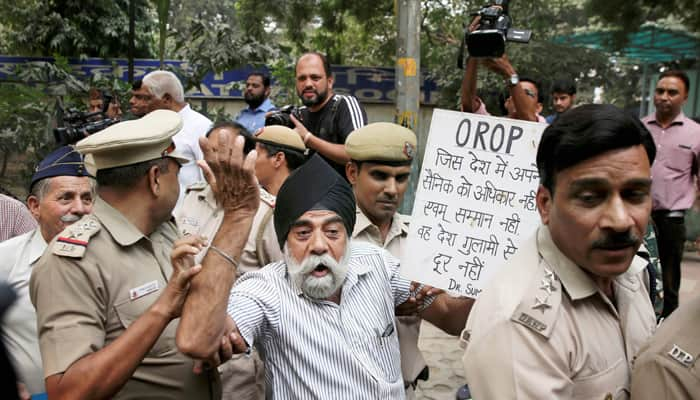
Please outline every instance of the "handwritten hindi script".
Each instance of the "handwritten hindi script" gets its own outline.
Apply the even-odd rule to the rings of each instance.
[[[402,255],[402,275],[409,279],[425,283],[462,296],[476,297],[496,271],[515,254],[521,241],[533,234],[540,221],[534,198],[540,178],[535,163],[537,146],[546,125],[509,119],[435,109],[433,115],[413,210],[409,233]]]

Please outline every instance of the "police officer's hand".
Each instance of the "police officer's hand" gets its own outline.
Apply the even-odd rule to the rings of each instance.
[[[199,252],[206,242],[204,237],[197,235],[189,235],[176,241],[171,254],[172,274],[163,292],[154,306],[161,306],[166,314],[171,319],[179,318],[189,287],[189,283],[193,276],[197,274],[201,269],[201,265],[194,265],[194,256]]]
[[[410,290],[411,294],[406,301],[395,308],[395,316],[416,316],[424,307],[424,301],[427,296],[435,296],[445,292],[443,290],[427,285],[422,286],[420,290],[416,292],[416,291],[421,284],[417,282],[411,282]]]
[[[204,159],[215,184],[211,186],[218,205],[223,208],[224,213],[241,213],[253,216],[258,208],[259,200],[258,185],[254,169],[257,154],[255,150],[249,152],[245,158],[243,152],[244,138],[241,134],[234,137],[225,130],[221,130],[217,136],[217,142],[211,141],[205,137],[200,138],[200,146],[204,155]],[[205,174],[210,173],[206,170]]]
[[[203,370],[214,368],[230,360],[234,354],[245,353],[248,349],[248,347],[242,337],[241,337],[237,327],[232,319],[228,316],[226,317],[225,332],[226,332],[222,337],[218,353],[214,354],[209,360],[195,360],[193,371],[196,374],[200,374]]]

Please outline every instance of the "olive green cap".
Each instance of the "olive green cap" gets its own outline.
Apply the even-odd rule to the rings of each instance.
[[[285,126],[279,125],[270,125],[258,129],[251,138],[254,141],[282,147],[297,151],[304,153],[307,149],[303,141],[297,132]]]
[[[358,161],[367,161],[397,163],[410,163],[415,155],[417,147],[417,140],[415,134],[409,129],[398,124],[383,122],[377,122],[362,127],[350,133],[345,142],[345,148],[351,159]]]

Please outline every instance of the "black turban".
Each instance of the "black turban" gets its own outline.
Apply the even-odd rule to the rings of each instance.
[[[314,210],[327,210],[335,212],[343,220],[348,236],[352,235],[356,218],[356,207],[354,195],[352,189],[346,180],[342,177],[325,161],[317,153],[307,161],[307,162],[292,173],[285,181],[278,192],[274,214],[274,224],[279,246],[283,247],[292,224],[307,211]]]

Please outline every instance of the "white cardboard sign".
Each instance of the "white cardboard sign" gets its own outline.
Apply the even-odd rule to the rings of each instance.
[[[545,124],[437,109],[433,113],[423,164],[418,183],[410,227],[406,245],[402,246],[402,275],[409,279],[431,285],[462,296],[476,297],[496,271],[517,252],[520,241],[533,234],[540,221],[535,202],[535,195],[539,181],[539,175],[535,164],[537,147]]]

